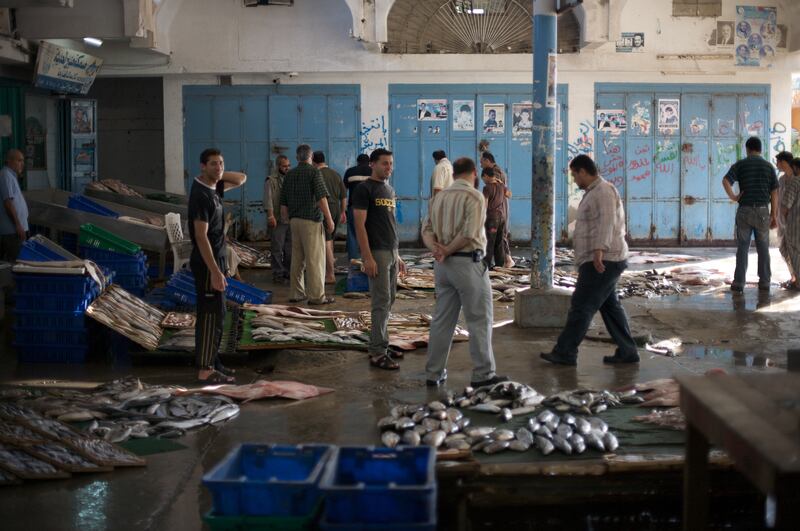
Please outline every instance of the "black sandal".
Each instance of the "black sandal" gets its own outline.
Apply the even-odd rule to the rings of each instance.
[[[218,357],[214,362],[214,370],[221,373],[226,376],[233,376],[237,373],[235,369],[224,366]]]
[[[232,376],[228,376],[216,370],[214,370],[208,377],[204,379],[200,378],[197,379],[198,383],[209,385],[210,384],[236,384],[236,379]]]
[[[391,347],[387,349],[387,353],[389,357],[395,360],[403,359],[404,357],[404,353],[403,351],[396,348]]]
[[[397,370],[401,367],[397,363],[392,360],[388,354],[385,354],[378,357],[370,357],[370,364],[371,366],[385,370]]]

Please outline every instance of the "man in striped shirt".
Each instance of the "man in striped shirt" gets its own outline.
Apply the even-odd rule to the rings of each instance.
[[[609,334],[617,345],[614,356],[604,356],[603,361],[610,364],[635,363],[639,361],[636,344],[632,337],[625,312],[617,296],[617,281],[627,266],[628,247],[625,238],[625,215],[621,199],[615,186],[599,176],[594,161],[586,155],[579,155],[570,162],[570,172],[577,186],[585,192],[578,209],[573,240],[578,277],[565,327],[552,351],[548,353],[540,353],[542,358],[552,363],[573,366],[577,365],[578,347],[584,338],[595,313],[599,310]]]
[[[759,290],[766,291],[770,290],[771,272],[769,250],[769,228],[777,228],[778,202],[778,190],[779,186],[775,170],[761,155],[762,144],[758,137],[750,137],[745,144],[747,157],[735,163],[722,180],[723,187],[731,200],[739,204],[736,214],[735,233],[737,242],[736,265],[733,282],[730,289],[735,292],[742,292],[745,284],[751,236],[755,235],[758,262]],[[740,193],[735,195],[732,185],[738,181]]]

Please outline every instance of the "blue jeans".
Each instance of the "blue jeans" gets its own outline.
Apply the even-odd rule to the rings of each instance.
[[[732,287],[743,288],[745,284],[751,236],[755,235],[758,263],[759,286],[768,287],[771,280],[771,271],[769,249],[770,211],[769,206],[750,206],[742,205],[737,208],[735,230],[737,244],[736,265]]]
[[[348,258],[352,260],[361,258],[361,256],[356,234],[353,212],[352,206],[347,206],[347,239],[346,243]]]
[[[598,273],[590,261],[579,266],[577,284],[571,300],[571,305],[567,318],[567,322],[553,350],[554,354],[573,360],[577,359],[578,347],[584,338],[590,326],[595,313],[599,310],[607,330],[617,346],[616,355],[625,358],[638,356],[637,348],[629,327],[626,314],[617,297],[617,282],[622,273],[627,267],[627,261],[616,262],[604,261],[605,269],[604,273]]]

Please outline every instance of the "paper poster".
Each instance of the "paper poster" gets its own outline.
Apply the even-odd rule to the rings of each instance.
[[[620,38],[616,43],[616,53],[640,53],[644,51],[645,40],[644,39],[645,34],[642,32],[622,32]]]
[[[505,104],[483,104],[483,133],[499,134],[503,134],[505,130],[504,118],[505,116]]]
[[[680,121],[680,99],[658,99],[658,130],[660,134],[670,134],[679,129]]]
[[[627,129],[626,113],[624,110],[610,109],[601,109],[596,111],[596,118],[597,130],[600,131],[619,132]]]
[[[95,145],[93,141],[85,142],[74,138],[73,143],[73,173],[78,173],[91,176],[95,175]]]
[[[777,9],[773,7],[747,6],[736,6],[737,13],[735,37],[735,65],[740,66],[768,66],[772,64],[775,52],[779,40],[777,22]]]
[[[733,21],[717,21],[716,38],[716,46],[734,46],[734,33],[733,29],[734,25]]]
[[[551,52],[548,56],[548,68],[547,87],[546,106],[553,108],[556,106],[556,63],[556,54]]]
[[[26,168],[30,170],[47,170],[46,147],[46,129],[37,117],[28,116],[25,121],[26,141],[25,148]]]
[[[474,131],[474,112],[475,104],[474,100],[453,100],[453,131]]]
[[[419,99],[417,102],[418,121],[435,120],[446,120],[448,116],[447,113],[447,99]]]
[[[95,129],[94,122],[94,105],[92,101],[85,101],[75,100],[71,102],[72,124],[72,134],[89,134],[94,133]]]
[[[512,103],[512,136],[516,137],[525,136],[531,136],[532,132],[532,105],[530,102]]]

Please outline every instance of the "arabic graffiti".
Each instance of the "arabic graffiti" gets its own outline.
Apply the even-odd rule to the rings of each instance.
[[[783,137],[787,130],[786,125],[780,122],[775,122],[772,127],[770,131],[770,142],[773,143],[773,148],[776,153],[787,150],[784,142]]]
[[[584,120],[579,124],[579,134],[575,141],[568,144],[567,146],[569,158],[573,158],[580,154],[591,154],[593,150],[593,139],[590,135],[594,128],[591,122]]]
[[[369,153],[374,150],[380,148],[386,148],[388,145],[388,132],[385,123],[385,115],[374,118],[369,122],[362,122],[360,137],[361,153]]]

